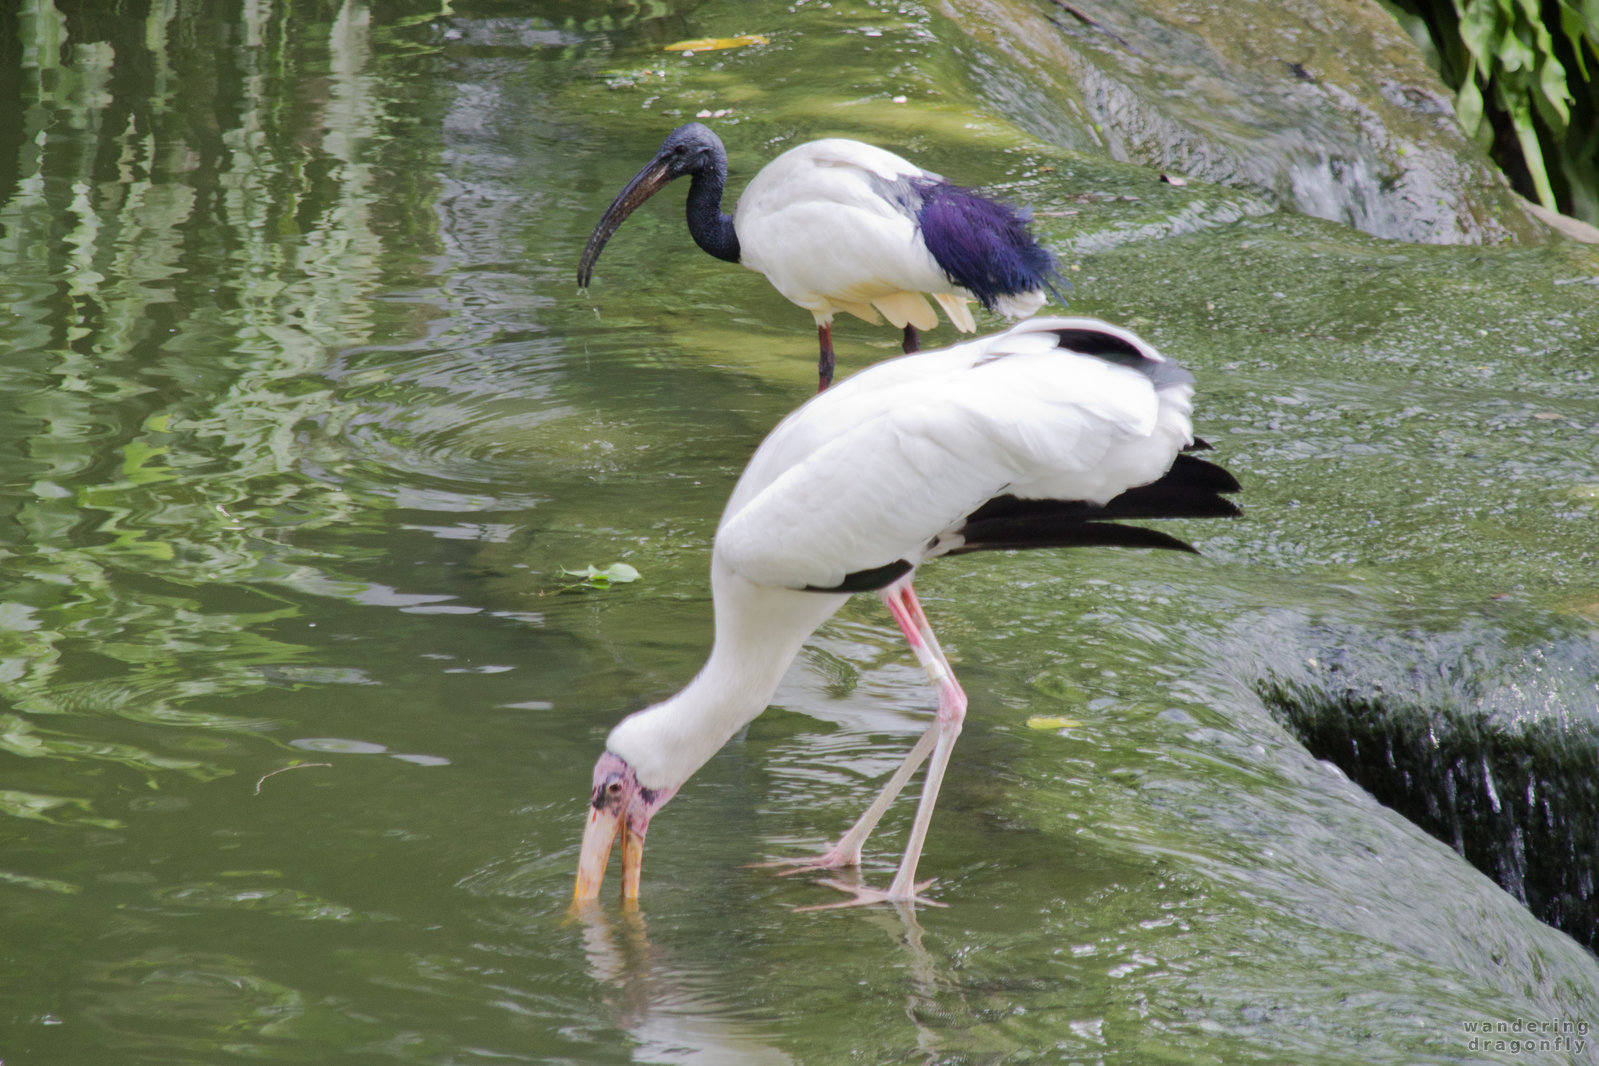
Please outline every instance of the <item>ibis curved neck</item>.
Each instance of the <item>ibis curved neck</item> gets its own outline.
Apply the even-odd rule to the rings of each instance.
[[[610,734],[606,747],[633,767],[643,786],[656,789],[679,786],[741,729],[765,709],[794,656],[812,631],[839,608],[848,596],[802,592],[754,585],[728,573],[713,572],[716,607],[716,638],[710,657],[695,678],[675,696],[628,716]]]
[[[687,202],[687,223],[692,237],[705,252],[725,261],[738,263],[740,259],[740,247],[733,218],[722,211],[721,204],[726,178],[726,158],[719,153],[707,168],[695,171],[692,175]]]

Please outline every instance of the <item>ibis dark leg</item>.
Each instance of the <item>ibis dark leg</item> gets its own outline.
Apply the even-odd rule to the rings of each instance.
[[[919,351],[919,333],[915,326],[908,324],[904,328],[903,332],[902,353],[909,354]]]
[[[818,392],[825,391],[833,380],[835,368],[835,356],[831,336],[830,323],[818,323],[818,332],[820,352],[818,365],[819,381]]]

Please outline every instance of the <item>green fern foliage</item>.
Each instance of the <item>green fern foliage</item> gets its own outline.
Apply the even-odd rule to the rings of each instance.
[[[1465,130],[1491,152],[1517,185],[1544,206],[1599,224],[1599,39],[1599,0],[1390,0],[1390,8],[1415,37],[1423,27],[1435,50],[1435,65],[1455,94],[1455,110]]]

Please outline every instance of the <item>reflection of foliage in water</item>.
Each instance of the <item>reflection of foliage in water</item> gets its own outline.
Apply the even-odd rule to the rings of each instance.
[[[373,304],[382,269],[406,268],[429,248],[431,186],[376,188],[374,160],[393,149],[385,107],[405,94],[375,89],[371,15],[347,4],[329,21],[318,4],[249,5],[231,21],[198,3],[156,4],[140,25],[84,5],[61,11],[47,2],[19,15],[15,111],[23,115],[16,173],[0,172],[0,289],[12,313],[0,327],[0,341],[11,354],[3,389],[10,409],[0,423],[6,479],[21,488],[0,505],[9,522],[0,537],[10,583],[0,621],[0,691],[18,713],[5,716],[0,745],[13,754],[120,763],[147,777],[175,770],[205,778],[226,772],[199,759],[154,754],[144,725],[187,726],[213,733],[254,731],[261,723],[213,711],[216,697],[270,684],[269,667],[300,661],[308,652],[267,632],[298,609],[268,586],[274,581],[338,594],[345,583],[322,575],[296,538],[313,529],[373,523],[383,501],[354,495],[324,470],[339,461],[337,395],[323,376],[331,351],[363,342],[418,310]],[[45,724],[46,717],[73,713],[122,719],[89,741]],[[153,93],[133,74],[155,70]]]

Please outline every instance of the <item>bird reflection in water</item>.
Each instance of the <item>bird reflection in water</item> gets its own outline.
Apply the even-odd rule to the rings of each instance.
[[[718,976],[675,965],[667,950],[650,942],[645,917],[636,905],[626,905],[615,915],[594,901],[573,903],[567,916],[582,925],[582,943],[591,978],[608,991],[604,1001],[615,1012],[611,1023],[637,1041],[632,1055],[637,1063],[693,1063],[697,1066],[775,1066],[805,1061],[770,1044],[773,1037],[745,1018],[731,1016],[732,1007],[708,987]],[[948,1005],[939,1003],[940,992],[951,987],[951,979],[923,945],[924,932],[910,903],[899,903],[859,913],[862,918],[902,947],[906,964],[898,969],[910,979],[904,1014],[916,1028],[916,1046],[931,1061],[945,1052],[943,1035],[923,1020],[948,1016]]]
[[[583,925],[583,946],[592,978],[613,992],[605,999],[615,1012],[613,1024],[638,1042],[632,1053],[635,1061],[643,1063],[693,1062],[698,1066],[786,1066],[797,1060],[769,1044],[756,1025],[729,1015],[730,1008],[694,984],[709,977],[670,964],[664,952],[650,943],[644,917],[636,906],[625,907],[619,916],[608,915],[596,902],[575,903],[567,913]]]

